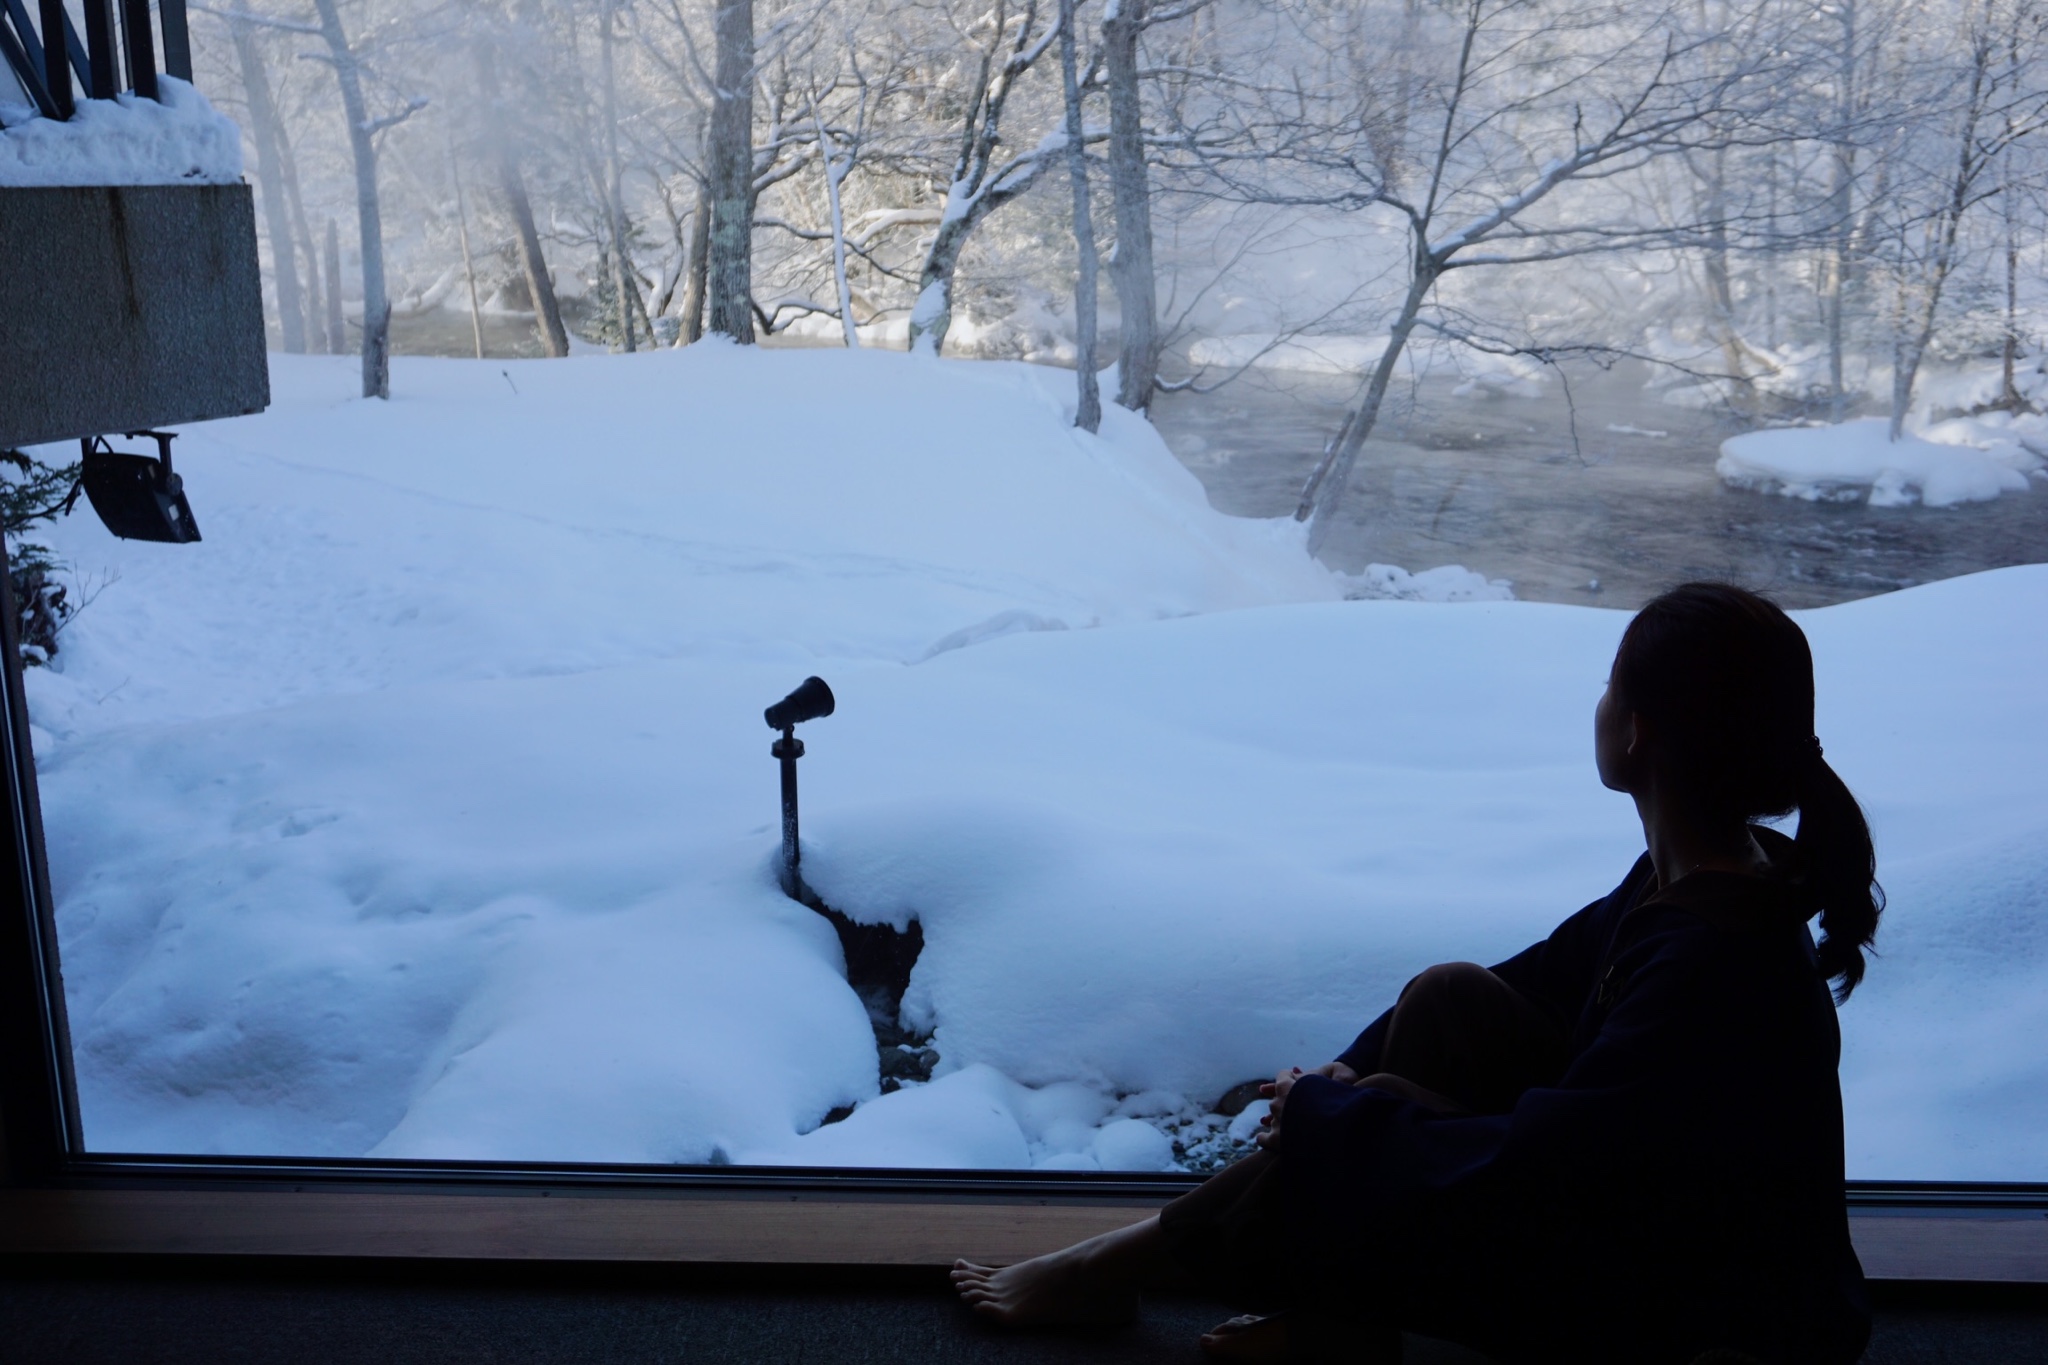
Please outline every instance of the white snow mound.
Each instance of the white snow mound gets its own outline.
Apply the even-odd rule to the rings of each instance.
[[[2007,441],[1984,451],[1959,444],[1942,444],[1908,434],[1893,442],[1884,419],[1870,418],[1817,428],[1786,428],[1748,433],[1724,441],[1716,467],[1720,479],[1731,486],[1811,500],[1866,501],[1871,505],[1948,507],[2029,490],[2027,473],[2040,467],[2041,460],[2019,444]]]
[[[1397,566],[1373,563],[1357,575],[1344,575],[1347,598],[1439,602],[1501,601],[1514,600],[1512,585],[1508,580],[1488,579],[1482,574],[1459,565],[1447,565],[1412,573]]]

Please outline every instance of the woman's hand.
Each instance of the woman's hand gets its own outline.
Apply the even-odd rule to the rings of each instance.
[[[1298,1066],[1277,1075],[1275,1081],[1261,1085],[1259,1094],[1270,1101],[1269,1114],[1261,1120],[1262,1130],[1255,1139],[1261,1147],[1270,1148],[1277,1144],[1282,1113],[1286,1097],[1293,1085],[1304,1073]],[[1331,1061],[1307,1073],[1324,1077],[1343,1085],[1356,1085],[1361,1079],[1353,1069],[1341,1061]]]
[[[1275,1081],[1260,1086],[1260,1095],[1270,1101],[1269,1113],[1261,1120],[1261,1130],[1256,1136],[1257,1145],[1270,1150],[1277,1146],[1283,1109],[1286,1097],[1295,1082],[1304,1074],[1301,1068],[1295,1067],[1277,1075]]]

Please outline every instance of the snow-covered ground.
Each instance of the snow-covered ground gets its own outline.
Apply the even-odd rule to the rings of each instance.
[[[111,100],[80,99],[71,120],[60,122],[38,117],[33,106],[0,103],[0,187],[186,184],[231,184],[240,182],[243,169],[241,131],[190,84],[173,76],[158,76],[160,100],[124,93]]]
[[[1303,553],[1298,526],[1221,517],[1146,425],[1111,408],[1103,440],[1068,428],[1069,376],[1025,367],[834,351],[759,353],[703,344],[680,353],[536,363],[396,360],[390,404],[352,399],[353,361],[275,358],[270,413],[192,428],[177,450],[205,542],[181,547],[116,543],[82,515],[49,538],[99,590],[30,689],[87,1137],[97,1148],[529,1158],[1159,1169],[1226,1086],[1286,1064],[1326,1059],[1428,962],[1506,956],[1618,880],[1640,845],[1631,809],[1591,776],[1589,718],[1625,613],[1529,603],[1360,601]],[[2048,731],[2038,689],[2047,661],[2048,567],[1961,579],[1804,615],[1821,667],[1821,737],[1874,814],[1891,902],[1882,958],[1844,1016],[1852,1172],[1872,1176],[2037,1178],[2048,1157]],[[775,891],[776,783],[760,709],[811,672],[831,680],[839,711],[805,728],[806,873],[827,900],[863,920],[922,921],[926,942],[905,1006],[943,1057],[937,1081],[878,1098],[875,1045],[828,926]]]
[[[1723,442],[1715,470],[1731,486],[1813,500],[1867,501],[1870,505],[1948,507],[2029,491],[2029,475],[2044,468],[2036,448],[2048,448],[2048,422],[2032,417],[2033,426],[2016,430],[2006,414],[1994,415],[2007,420],[1955,419],[1891,440],[1886,419],[1868,418],[1828,426],[1773,429],[1746,433]]]

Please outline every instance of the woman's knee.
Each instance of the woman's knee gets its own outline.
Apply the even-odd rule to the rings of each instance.
[[[1415,976],[1404,989],[1398,1003],[1404,1006],[1413,1003],[1423,1005],[1467,997],[1475,993],[1491,994],[1499,989],[1502,983],[1486,968],[1472,962],[1453,962],[1433,965]]]

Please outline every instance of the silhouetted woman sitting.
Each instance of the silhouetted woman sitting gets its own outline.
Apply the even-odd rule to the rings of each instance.
[[[1209,1355],[1230,1360],[1398,1359],[1400,1329],[1467,1344],[1502,1361],[1687,1362],[1715,1350],[1797,1365],[1855,1361],[1869,1333],[1861,1271],[1847,1235],[1836,1007],[1857,986],[1882,905],[1866,821],[1814,738],[1813,663],[1804,633],[1771,602],[1726,584],[1688,584],[1651,601],[1627,627],[1594,719],[1595,758],[1602,783],[1635,798],[1648,849],[1614,891],[1566,920],[1544,941],[1489,969],[1459,963],[1429,968],[1334,1063],[1277,1077],[1260,1150],[1141,1223],[1003,1270],[957,1263],[953,1282],[978,1312],[1009,1324],[1106,1322],[1130,1315],[1141,1285],[1179,1282],[1239,1298],[1266,1315],[1231,1319],[1201,1339]],[[1796,839],[1753,823],[1798,810]],[[1805,924],[1819,914],[1818,949]]]

